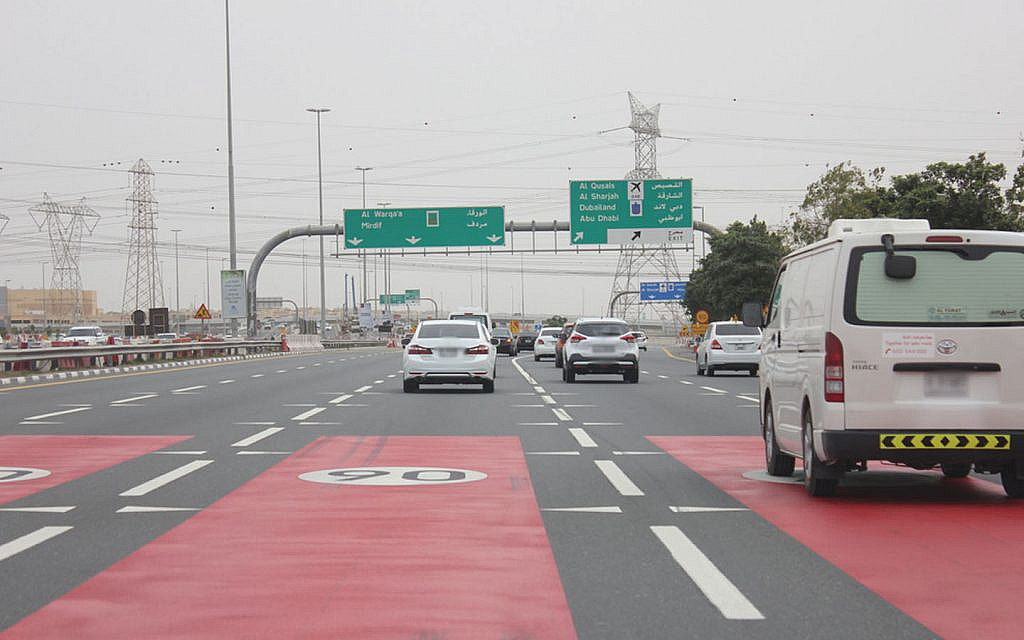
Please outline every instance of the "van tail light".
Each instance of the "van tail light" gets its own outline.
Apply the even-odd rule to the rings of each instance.
[[[825,362],[824,366],[825,386],[825,402],[845,402],[844,383],[844,360],[842,343],[835,334],[828,332],[825,337]]]
[[[626,334],[620,337],[620,339],[630,343],[635,343],[636,341],[636,337],[631,334]]]
[[[723,348],[722,346],[717,339],[713,339],[711,343],[710,348],[714,350],[722,350]]]
[[[420,345],[410,344],[407,348],[407,353],[410,355],[423,355],[432,354],[432,350],[430,348],[421,346]]]
[[[572,343],[577,343],[587,339],[586,338],[586,337],[582,335],[578,334],[574,334],[569,338]]]
[[[926,242],[953,243],[962,243],[964,239],[960,236],[952,235],[933,235],[926,237]]]
[[[468,355],[485,355],[489,354],[490,350],[489,346],[484,344],[474,346],[466,349],[465,353]]]

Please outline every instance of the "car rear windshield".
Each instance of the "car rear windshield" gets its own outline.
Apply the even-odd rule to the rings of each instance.
[[[70,337],[81,337],[94,336],[98,335],[99,331],[93,328],[72,328],[66,335]]]
[[[557,328],[546,328],[541,330],[540,336],[551,336],[560,334],[562,330],[556,327]]]
[[[921,326],[936,325],[1024,325],[1024,251],[1011,247],[974,246],[964,247],[923,247],[896,251],[897,255],[913,256],[916,260],[916,274],[910,279],[893,279],[886,276],[884,268],[885,254],[882,249],[859,249],[852,252],[844,313],[848,322],[860,324]]]
[[[458,323],[453,323],[449,324],[440,324],[422,325],[419,329],[418,338],[479,338],[479,328],[475,326]]]
[[[612,322],[589,322],[580,324],[575,327],[575,331],[580,334],[589,337],[616,337],[621,336],[629,332],[628,326],[624,323]]]
[[[511,337],[511,332],[506,329],[495,329],[492,335],[499,337]]]
[[[724,336],[747,335],[760,335],[760,329],[757,327],[750,327],[740,324],[724,324],[722,325],[717,325],[715,331],[717,335]]]

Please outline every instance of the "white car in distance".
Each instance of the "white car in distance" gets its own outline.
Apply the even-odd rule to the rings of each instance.
[[[717,371],[724,370],[746,371],[752,376],[757,374],[761,360],[761,329],[757,327],[748,327],[737,321],[711,322],[696,351],[697,375],[714,376]]]
[[[555,358],[555,350],[558,337],[562,330],[562,327],[543,327],[534,342],[534,361],[539,361],[545,357]]]
[[[416,392],[422,384],[480,384],[485,393],[493,393],[496,368],[496,342],[482,323],[474,320],[437,320],[421,322],[405,349],[403,356],[403,391],[407,393]]]
[[[108,340],[108,337],[99,326],[76,326],[70,328],[64,336],[64,340],[73,342],[80,345],[90,346],[106,344]]]

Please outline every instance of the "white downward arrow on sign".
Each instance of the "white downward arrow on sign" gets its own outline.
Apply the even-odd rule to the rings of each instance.
[[[407,242],[414,245],[419,242],[421,238],[415,237],[416,236],[412,236],[406,239]]]
[[[493,235],[493,234],[490,236],[486,236],[486,240],[487,239],[493,243],[496,242],[501,239],[501,236]]]
[[[358,246],[363,240],[364,239],[352,237],[354,238],[352,238],[347,239],[349,243],[354,246]]]

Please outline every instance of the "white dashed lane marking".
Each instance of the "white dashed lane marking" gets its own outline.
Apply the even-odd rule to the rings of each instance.
[[[33,416],[25,418],[25,420],[35,421],[36,420],[40,420],[51,417],[85,411],[92,408],[88,406],[83,406],[70,409]]]
[[[172,391],[172,393],[179,394],[184,394],[193,391],[201,389],[206,388],[207,385],[197,385],[178,389]]]
[[[610,460],[595,460],[594,463],[618,492],[624,496],[645,496],[644,492],[630,479],[614,461]]]
[[[569,428],[568,430],[581,447],[588,448],[596,448],[598,445],[583,428]]]
[[[552,410],[556,417],[561,421],[572,421],[573,419],[564,409],[558,408],[553,408]],[[542,406],[541,404],[537,406]]]
[[[322,412],[327,409],[324,407],[315,407],[293,417],[292,420],[295,421],[303,421]]]
[[[46,526],[12,540],[6,543],[0,544],[0,562],[19,553],[44,542],[73,528],[70,526]]]
[[[159,394],[146,394],[123,399],[114,401],[111,401],[110,405],[116,405],[135,402],[137,401],[155,397]]]
[[[199,469],[211,464],[214,460],[196,460],[181,466],[125,491],[118,495],[125,497],[136,497],[145,495]]]
[[[284,430],[284,427],[271,427],[236,442],[230,445],[234,447],[246,447],[260,441]]]
[[[710,392],[722,394],[727,393],[726,391],[721,389],[705,386],[701,386],[701,389],[703,389]]]

